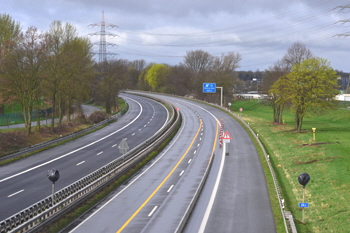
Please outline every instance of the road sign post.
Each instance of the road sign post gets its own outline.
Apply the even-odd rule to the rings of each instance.
[[[126,141],[126,138],[123,138],[118,147],[118,148],[120,152],[120,153],[124,154],[128,151],[129,147]]]
[[[300,203],[299,206],[300,207],[302,208],[302,221],[304,224],[304,208],[307,207],[308,207],[308,203],[305,203],[305,186],[309,183],[310,179],[310,176],[306,173],[301,173],[298,177],[298,181],[302,186],[303,184],[303,203]]]
[[[216,83],[203,83],[203,93],[216,93]]]
[[[232,138],[228,131],[226,131],[223,135],[223,143],[225,143],[225,151],[225,155],[229,155],[228,148],[227,150],[227,146],[226,144],[229,143],[230,143],[230,139],[232,139]]]
[[[310,203],[299,203],[299,207],[302,208],[306,208],[310,206],[308,204]]]
[[[221,99],[220,97],[221,103],[221,108],[223,105],[223,87],[218,87],[217,88],[216,83],[203,83],[203,93],[216,93],[216,89],[219,88],[221,89]]]
[[[55,182],[59,179],[60,175],[58,170],[52,169],[50,170],[49,170],[47,175],[49,180],[52,182],[52,207],[55,203],[54,192],[54,188]]]

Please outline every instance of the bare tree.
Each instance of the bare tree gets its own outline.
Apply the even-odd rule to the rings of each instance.
[[[214,82],[219,86],[223,87],[225,97],[229,97],[232,96],[232,92],[234,85],[238,83],[238,76],[236,72],[236,70],[239,66],[239,62],[240,62],[242,58],[240,54],[238,53],[230,52],[226,55],[222,54],[221,56],[215,57],[213,59],[210,76],[209,75],[210,80],[207,81]],[[218,100],[218,95],[211,95],[211,99],[212,98],[216,97]]]
[[[239,66],[239,62],[240,62],[242,58],[240,54],[238,53],[230,52],[226,55],[223,54],[219,57],[214,57],[213,60],[212,64],[212,68],[211,70],[218,73],[233,73]]]
[[[118,93],[123,87],[123,81],[128,69],[128,61],[121,59],[119,60],[113,60],[107,61],[97,64],[95,68],[98,73],[98,77],[96,77],[98,80],[97,93],[99,101],[102,102],[106,109],[106,113],[111,113],[116,110],[118,103],[117,98],[118,100]]]
[[[197,74],[202,73],[209,70],[212,64],[213,60],[213,56],[209,54],[209,53],[202,50],[197,50],[195,51],[191,51],[187,52],[185,57],[184,60],[184,65],[190,69],[194,74]]]
[[[171,68],[171,71],[167,85],[171,86],[170,87],[169,89],[173,91],[173,94],[181,95],[185,95],[190,94],[192,89],[191,74],[190,70],[183,65],[176,65]]]
[[[138,71],[139,72],[140,72],[145,68],[147,64],[145,60],[141,59],[139,60],[135,60],[131,62],[131,67],[132,67]]]
[[[288,66],[290,70],[294,64],[301,64],[303,61],[313,57],[313,55],[311,51],[306,47],[306,45],[300,42],[295,42],[288,50],[287,52],[282,59],[282,62],[285,62]]]

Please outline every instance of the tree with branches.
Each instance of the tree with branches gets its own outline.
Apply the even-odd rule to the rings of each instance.
[[[336,89],[337,83],[337,73],[330,65],[328,60],[321,58],[310,58],[299,64],[295,64],[292,68],[292,71],[285,76],[284,84],[285,95],[291,102],[293,110],[295,114],[295,128],[297,132],[301,132],[302,125],[304,117],[308,109],[312,106],[324,108],[330,107],[332,103],[331,100],[340,92]]]
[[[283,123],[283,112],[286,104],[288,100],[288,96],[286,96],[285,87],[285,82],[286,76],[292,69],[293,65],[300,65],[304,61],[313,57],[312,53],[306,46],[306,45],[300,42],[295,42],[292,46],[288,48],[287,52],[282,59],[276,62],[275,64],[265,71],[263,84],[262,85],[265,90],[268,90],[268,94],[271,96],[270,102],[273,109],[273,116],[274,122],[279,123]]]
[[[0,75],[4,72],[3,61],[5,58],[8,53],[9,55],[9,50],[14,43],[16,43],[19,33],[20,35],[21,29],[20,24],[14,20],[13,20],[11,16],[7,14],[0,14],[0,68]],[[5,104],[7,98],[0,92],[0,114],[4,112],[4,108]]]
[[[17,101],[21,104],[22,112],[25,125],[28,136],[31,132],[32,113],[36,105],[41,104],[38,103],[41,92],[42,81],[44,70],[44,65],[45,57],[49,54],[43,41],[43,35],[39,33],[37,29],[31,26],[25,33],[21,33],[17,42],[12,48],[10,54],[6,56],[3,62],[4,70],[3,74],[1,76],[1,92],[8,96],[12,96]]]

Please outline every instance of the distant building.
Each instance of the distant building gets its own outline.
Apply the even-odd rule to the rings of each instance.
[[[340,94],[336,96],[335,99],[339,101],[350,101],[350,94]]]
[[[260,94],[252,93],[248,93],[246,94],[233,94],[234,99],[235,98],[248,99],[267,99],[268,97],[268,95],[266,94]]]

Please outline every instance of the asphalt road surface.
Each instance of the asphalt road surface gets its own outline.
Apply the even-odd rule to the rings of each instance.
[[[174,103],[179,109],[183,117],[183,124],[177,135],[164,151],[141,172],[127,184],[116,191],[107,201],[79,219],[66,232],[175,232],[201,181],[211,156],[215,154],[212,168],[200,198],[190,219],[185,228],[185,232],[262,232],[270,233],[276,231],[265,180],[256,151],[248,135],[239,124],[225,113],[213,107],[206,105],[174,97],[162,97]],[[218,142],[219,122],[222,118],[225,130],[229,131],[232,137],[231,142],[220,147]],[[226,156],[226,146],[230,154]]]
[[[85,176],[103,166],[118,157],[122,155],[117,148],[119,143],[126,138],[128,145],[130,149],[145,141],[162,127],[170,116],[167,110],[163,105],[155,101],[136,96],[123,95],[126,100],[129,104],[129,111],[119,120],[95,132],[75,140],[42,152],[19,161],[0,168],[0,221],[51,195],[51,183],[47,177],[47,171],[53,168],[58,170],[61,176],[55,185],[55,190],[59,190]]]

